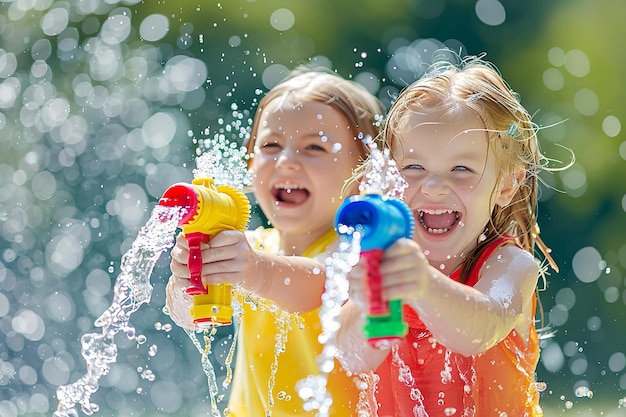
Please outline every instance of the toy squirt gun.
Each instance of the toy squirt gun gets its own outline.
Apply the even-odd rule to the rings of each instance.
[[[347,199],[340,207],[336,215],[335,224],[340,234],[350,237],[355,230],[361,233],[360,248],[360,256],[365,262],[367,285],[369,292],[369,297],[366,301],[367,307],[366,322],[363,328],[364,334],[371,346],[379,348],[388,348],[393,341],[404,337],[408,331],[408,327],[402,316],[402,301],[398,299],[386,302],[382,300],[381,287],[380,263],[386,249],[400,238],[411,238],[414,230],[415,221],[409,208],[400,200],[393,197],[387,198],[373,193],[354,196]],[[347,226],[352,231],[344,231],[339,225]]]
[[[179,222],[189,246],[188,266],[190,274],[190,286],[186,289],[186,293],[193,296],[193,306],[190,311],[195,324],[202,328],[209,328],[215,326],[228,325],[232,323],[233,309],[231,303],[231,294],[232,284],[228,283],[214,284],[204,284],[201,279],[202,265],[202,257],[201,244],[206,243],[218,233],[225,230],[234,230],[245,231],[250,217],[250,204],[248,199],[242,191],[236,188],[225,185],[215,185],[213,178],[196,178],[190,183],[178,183],[171,186],[167,189],[159,201],[159,205],[173,207],[182,207],[188,209]]]

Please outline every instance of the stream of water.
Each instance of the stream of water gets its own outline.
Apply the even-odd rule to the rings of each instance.
[[[130,317],[141,305],[150,301],[152,289],[149,279],[152,271],[161,254],[173,245],[173,235],[185,211],[178,207],[170,207],[156,206],[147,222],[141,229],[131,247],[122,257],[121,270],[115,283],[113,300],[110,307],[94,322],[96,326],[102,328],[101,333],[87,333],[81,337],[81,353],[86,362],[87,372],[78,380],[71,384],[60,386],[57,391],[58,407],[53,417],[74,417],[78,415],[74,405],[79,404],[86,415],[91,415],[99,410],[99,406],[91,401],[91,395],[98,390],[100,378],[109,372],[111,363],[115,362],[117,355],[117,348],[113,337],[122,330],[130,339],[136,338],[136,330],[130,322]]]

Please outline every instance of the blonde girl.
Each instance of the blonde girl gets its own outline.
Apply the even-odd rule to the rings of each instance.
[[[551,259],[537,236],[537,174],[546,162],[539,150],[535,125],[515,94],[492,65],[478,57],[468,57],[459,64],[438,63],[423,77],[403,90],[388,112],[383,139],[408,186],[403,195],[414,216],[417,228],[412,239],[401,239],[388,249],[381,265],[384,298],[404,300],[404,316],[409,325],[409,333],[400,343],[387,350],[374,349],[367,344],[359,330],[363,324],[362,303],[348,302],[341,311],[342,326],[337,336],[341,363],[354,373],[374,369],[380,378],[376,398],[379,416],[542,416],[534,375],[539,356],[539,341],[535,326],[536,288],[542,270],[534,254],[536,245]],[[362,278],[363,268],[359,263],[353,270],[350,278],[351,298],[365,300]]]

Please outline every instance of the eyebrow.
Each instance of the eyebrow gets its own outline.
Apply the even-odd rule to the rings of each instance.
[[[484,158],[483,157],[482,153],[476,152],[464,152],[457,154],[453,152],[450,156],[455,159],[468,160],[481,160]]]

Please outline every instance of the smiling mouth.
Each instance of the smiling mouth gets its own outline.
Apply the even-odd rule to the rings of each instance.
[[[438,209],[436,210],[418,210],[418,221],[424,230],[431,234],[442,235],[452,230],[460,221],[460,215],[459,211]]]
[[[278,203],[295,204],[300,204],[307,200],[310,194],[310,192],[306,189],[297,185],[289,184],[280,184],[275,186],[272,190],[272,194],[275,199]]]

